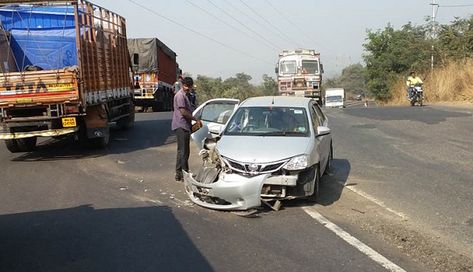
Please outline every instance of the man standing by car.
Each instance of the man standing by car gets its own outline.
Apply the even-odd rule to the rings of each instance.
[[[174,95],[174,108],[172,122],[172,130],[176,133],[177,139],[177,150],[176,167],[175,180],[180,182],[183,181],[183,170],[187,172],[189,171],[188,161],[190,153],[190,144],[191,124],[192,120],[199,121],[192,116],[192,108],[189,100],[187,94],[193,86],[193,78],[187,77],[182,80],[182,88]]]

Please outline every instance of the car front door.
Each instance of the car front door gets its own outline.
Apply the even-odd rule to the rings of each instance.
[[[207,138],[214,138],[220,135],[227,123],[229,119],[238,106],[240,101],[236,99],[223,99],[213,99],[206,102],[201,105],[193,112],[193,116],[198,119],[202,121],[203,127],[195,132],[191,136],[193,140],[197,144],[199,148],[203,148],[203,141]]]
[[[316,137],[316,144],[320,147],[316,149],[321,153],[319,153],[320,163],[320,169],[322,173],[325,169],[330,155],[331,135],[329,134],[323,135],[319,135],[317,128],[320,127],[328,127],[328,121],[326,117],[323,113],[320,108],[316,103],[312,103],[311,107],[311,115],[313,120],[315,137]]]

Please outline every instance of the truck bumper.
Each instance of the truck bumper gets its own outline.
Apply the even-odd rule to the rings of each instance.
[[[5,140],[18,139],[36,137],[49,137],[60,136],[77,132],[79,128],[77,126],[73,128],[54,129],[37,131],[19,132],[12,133],[8,132],[0,132],[0,140]]]

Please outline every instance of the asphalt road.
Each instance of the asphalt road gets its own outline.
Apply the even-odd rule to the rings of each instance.
[[[426,107],[422,108],[352,108],[328,111],[335,141],[335,160],[332,174],[323,178],[321,203],[315,204],[300,201],[286,202],[283,211],[264,210],[255,218],[243,218],[232,213],[211,211],[194,205],[186,198],[182,185],[172,181],[175,158],[175,140],[170,130],[170,113],[138,113],[136,127],[130,131],[114,131],[112,144],[107,150],[95,151],[77,145],[70,139],[43,141],[36,152],[25,154],[11,154],[0,145],[0,271],[288,271],[386,271],[379,262],[348,243],[308,214],[308,210],[318,212],[393,263],[408,271],[459,270],[473,269],[462,257],[466,255],[464,249],[471,245],[472,221],[472,114],[467,110]],[[443,249],[428,248],[431,238],[444,241],[444,246],[452,249],[444,257],[456,263],[441,259]],[[199,162],[194,148],[191,163],[195,170]],[[423,247],[413,248],[406,245],[421,239]],[[411,231],[430,235],[412,237]],[[400,226],[391,232],[389,226]],[[435,257],[440,262],[428,262]],[[425,251],[431,254],[424,259]]]

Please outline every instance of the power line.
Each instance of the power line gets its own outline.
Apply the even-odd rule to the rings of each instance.
[[[194,3],[189,0],[185,0],[187,3],[204,12],[215,19],[226,25],[234,30],[239,32],[243,34],[251,39],[254,39],[254,37],[253,37],[246,32],[245,32],[229,23],[224,20],[220,18],[214,14],[203,8]]]
[[[457,5],[439,5],[439,7],[444,7],[445,9],[445,7],[449,8],[464,7],[472,7],[473,5],[473,4],[459,4]]]
[[[259,13],[257,11],[242,0],[239,1],[257,16],[260,18],[276,31],[280,37],[284,40],[286,40],[286,39],[291,41],[298,46],[301,47],[301,45],[297,42],[295,41],[275,25],[273,24],[263,16]]]
[[[209,40],[222,46],[233,51],[250,58],[263,62],[267,64],[273,64],[270,62],[265,60],[247,53],[243,51],[228,45],[213,38],[207,35],[197,31],[189,27],[185,26],[185,25],[167,17],[147,7],[140,4],[133,0],[128,0],[128,1],[137,6],[161,18],[165,20],[181,27],[197,35]]]
[[[207,0],[209,3],[219,10],[224,13],[235,21],[241,25],[249,31],[256,35],[262,40],[264,41],[275,49],[279,50],[278,46],[273,43],[257,32],[252,29],[242,22],[236,18],[224,9],[218,6],[211,0]]]
[[[305,31],[296,24],[292,22],[289,18],[277,9],[274,5],[269,2],[271,1],[265,0],[266,3],[277,13],[283,18],[290,24],[294,27],[302,34],[306,37],[308,37],[308,35],[306,35]],[[323,47],[322,45],[321,47]]]
[[[245,17],[254,22],[258,25],[262,27],[269,32],[272,32],[274,35],[274,31],[263,24],[261,24],[261,22],[257,20],[252,16],[248,15],[248,13],[244,11],[241,10],[238,6],[234,5],[231,1],[227,0],[223,0],[226,4],[230,6],[235,10],[244,15]],[[282,41],[287,42],[287,39],[283,37],[284,38],[281,38]],[[276,34],[279,38],[279,33],[277,33]],[[281,47],[283,46],[278,46]]]

